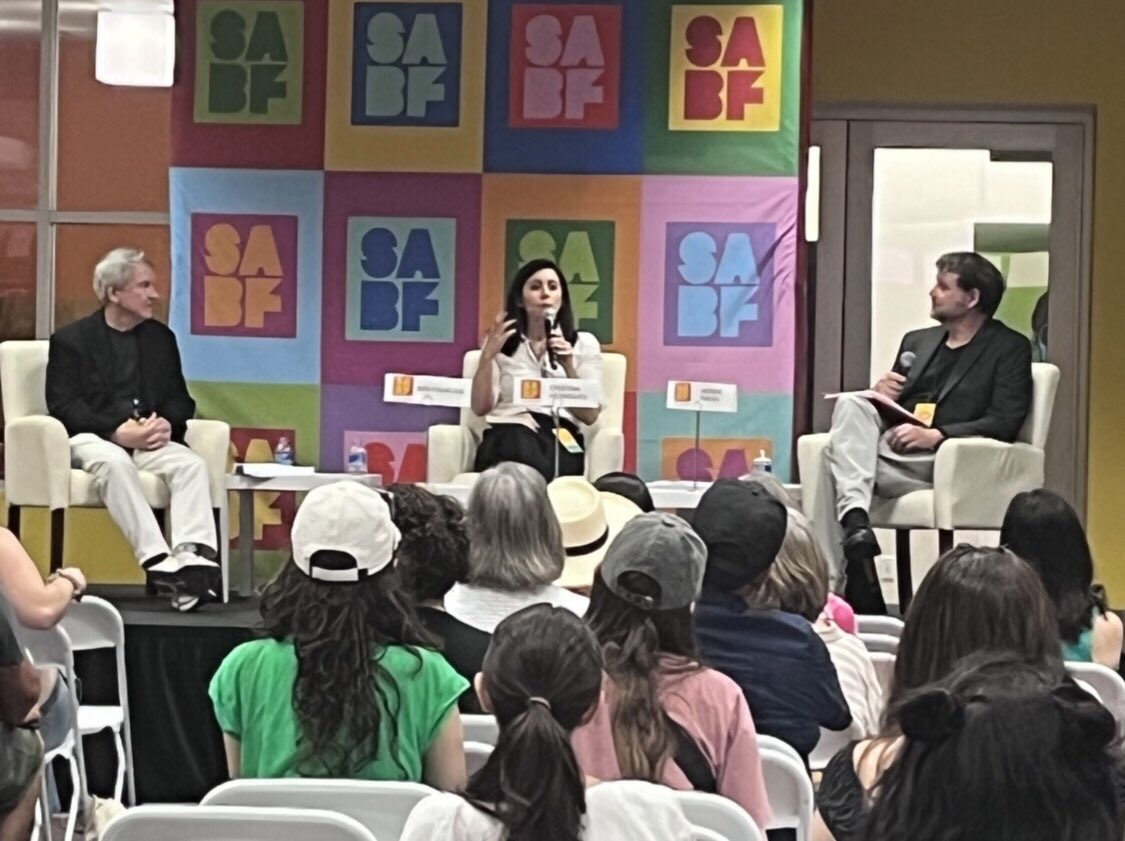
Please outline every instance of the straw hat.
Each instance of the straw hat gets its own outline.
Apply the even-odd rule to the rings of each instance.
[[[641,509],[632,502],[616,494],[599,491],[582,477],[568,476],[555,479],[547,486],[548,495],[561,527],[566,558],[564,569],[555,585],[571,588],[590,587],[593,582],[594,572],[602,560],[609,545],[628,521],[642,513]]]

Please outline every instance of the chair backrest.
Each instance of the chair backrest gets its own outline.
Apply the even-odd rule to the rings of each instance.
[[[381,841],[397,841],[414,806],[437,790],[419,783],[332,779],[286,778],[282,779],[246,779],[232,780],[213,789],[202,799],[201,806],[286,807],[298,809],[325,809],[340,813],[356,820]]]
[[[171,805],[146,805],[126,810],[109,822],[101,836],[102,841],[225,841],[350,841],[376,841],[375,836],[354,819],[340,813],[324,810],[285,808],[214,807]]]
[[[692,826],[692,841],[737,841],[737,839],[725,836],[711,829],[700,826]],[[751,839],[756,836],[750,836]]]
[[[1017,437],[1018,442],[1030,444],[1040,449],[1045,449],[1053,413],[1053,408],[1061,371],[1055,365],[1048,363],[1032,363],[1032,405],[1027,417]]]
[[[719,837],[733,841],[765,841],[764,833],[745,810],[735,802],[719,795],[695,791],[674,791],[673,794],[689,823],[698,828],[702,828],[715,832]]]
[[[472,776],[484,766],[494,749],[494,745],[479,742],[469,741],[464,741],[464,748],[466,763],[466,771],[469,777]]]
[[[1072,677],[1089,685],[1094,691],[1104,706],[1111,712],[1118,723],[1118,732],[1125,735],[1125,681],[1119,673],[1105,666],[1095,663],[1066,661],[1065,667]]]
[[[811,780],[800,756],[791,746],[777,738],[759,734],[757,737],[767,795],[773,814],[773,820],[765,830],[788,828],[795,829],[796,841],[809,841],[813,816],[814,793]]]
[[[486,714],[462,714],[461,719],[463,728],[464,740],[491,745],[495,745],[498,739],[499,731],[498,725],[494,716]]]
[[[822,771],[833,757],[842,749],[854,741],[862,739],[865,735],[861,726],[853,720],[852,724],[843,730],[837,732],[820,727],[820,737],[817,743],[809,755],[809,768],[813,771]]]
[[[869,652],[881,652],[894,654],[898,652],[899,638],[890,634],[878,633],[867,633],[861,632],[856,635],[865,646]]]
[[[69,607],[61,622],[70,639],[73,650],[78,651],[112,647],[124,649],[124,627],[122,617],[116,608],[109,602],[96,596],[85,596],[82,601],[73,603]]]
[[[884,700],[888,699],[893,682],[896,654],[885,652],[870,652],[870,658],[876,674],[883,691]]]
[[[49,345],[48,340],[10,340],[0,343],[0,393],[5,421],[9,422],[26,416],[47,414],[45,384]]]
[[[856,632],[862,634],[882,634],[892,636],[896,638],[901,638],[905,623],[899,618],[888,616],[877,616],[856,614]]]

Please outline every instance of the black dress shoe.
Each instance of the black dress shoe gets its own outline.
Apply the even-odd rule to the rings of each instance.
[[[875,558],[881,551],[873,530],[869,527],[861,527],[848,530],[843,541],[843,547],[846,567],[845,599],[857,614],[870,615],[887,615],[887,609],[883,596],[875,564]]]

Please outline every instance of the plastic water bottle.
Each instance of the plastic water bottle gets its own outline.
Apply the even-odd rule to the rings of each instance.
[[[758,456],[752,461],[752,474],[772,474],[772,461],[764,450],[760,450]]]
[[[294,456],[291,444],[289,440],[286,436],[281,436],[279,439],[274,451],[274,462],[280,465],[287,465],[292,466],[294,463]]]
[[[346,469],[348,473],[367,474],[367,456],[365,448],[357,441],[353,441],[349,448]]]

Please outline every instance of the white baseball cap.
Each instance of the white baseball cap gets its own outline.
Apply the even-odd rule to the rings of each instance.
[[[312,489],[306,496],[295,517],[291,534],[293,561],[302,572],[316,580],[330,582],[357,582],[386,568],[392,561],[401,536],[392,520],[389,506],[379,492],[356,481],[342,481]],[[355,560],[354,567],[328,569],[315,565],[312,560],[314,554],[321,551],[342,552]]]

